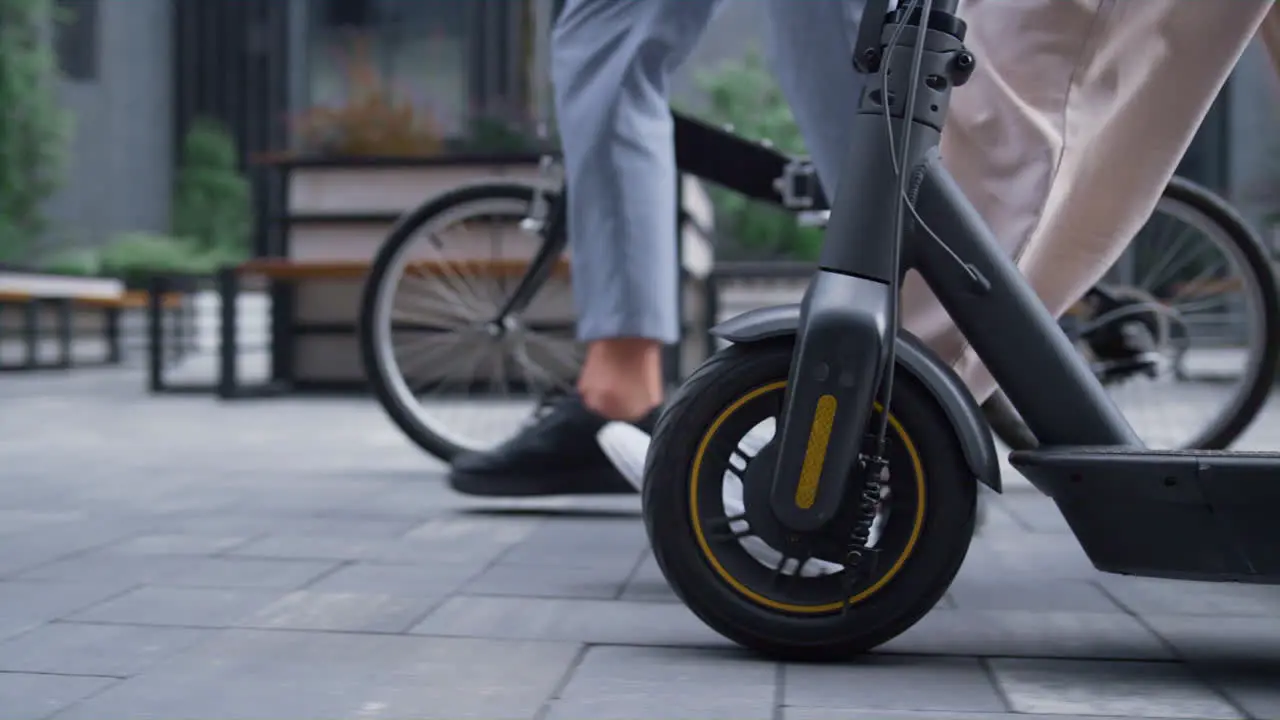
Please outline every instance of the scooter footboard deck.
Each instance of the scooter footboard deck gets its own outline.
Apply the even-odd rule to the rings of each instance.
[[[1116,447],[1064,447],[1012,452],[1009,462],[1055,502],[1094,565],[1104,572],[1171,578],[1280,584],[1280,453],[1249,453],[1214,451],[1161,451]]]

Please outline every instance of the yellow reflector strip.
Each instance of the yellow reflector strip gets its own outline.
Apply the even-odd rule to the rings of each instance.
[[[818,399],[799,482],[796,489],[795,500],[797,507],[807,510],[812,507],[816,499],[817,491],[832,431],[837,402],[833,395],[827,394]]]

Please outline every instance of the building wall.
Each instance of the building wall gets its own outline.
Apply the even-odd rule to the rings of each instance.
[[[1270,186],[1280,190],[1280,135],[1275,131],[1280,124],[1280,82],[1261,43],[1254,41],[1237,68],[1233,79],[1229,141],[1229,193],[1234,204],[1259,229],[1265,231],[1261,224],[1264,213],[1278,209],[1270,207],[1259,196],[1260,186],[1270,178]],[[1280,251],[1280,236],[1268,238],[1272,251]]]
[[[62,80],[61,99],[73,118],[74,131],[69,150],[66,184],[49,205],[53,227],[50,243],[81,245],[100,245],[118,232],[141,230],[162,232],[168,230],[173,156],[172,123],[171,0],[100,0],[97,12],[99,49],[96,80],[87,81]]]

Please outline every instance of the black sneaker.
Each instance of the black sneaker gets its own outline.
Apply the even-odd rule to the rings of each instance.
[[[635,494],[636,490],[619,472],[601,450],[595,436],[608,421],[586,408],[577,393],[549,397],[536,411],[533,421],[513,438],[490,451],[462,454],[454,459],[448,481],[457,492],[469,495],[503,497],[565,495]],[[652,432],[660,410],[656,410],[635,425],[646,432]]]

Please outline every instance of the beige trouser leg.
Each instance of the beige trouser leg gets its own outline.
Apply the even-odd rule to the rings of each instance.
[[[946,164],[1053,314],[1061,314],[1107,271],[1147,219],[1203,117],[1272,3],[1267,0],[962,0],[961,14],[969,24],[968,44],[979,57],[979,69],[969,84],[955,92],[941,150]],[[994,390],[994,382],[917,277],[904,292],[904,323],[954,366],[980,400]]]
[[[1280,76],[1280,9],[1280,5],[1273,4],[1266,16],[1259,31],[1270,57],[1272,64],[1277,76]]]

